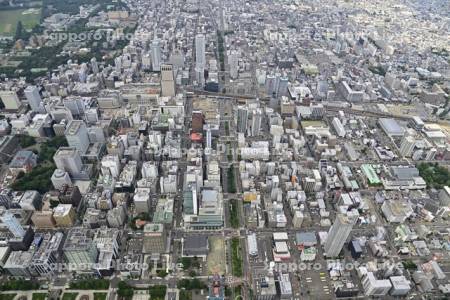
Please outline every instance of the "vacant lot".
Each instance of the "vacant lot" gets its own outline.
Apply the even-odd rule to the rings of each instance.
[[[215,274],[219,274],[221,275],[225,273],[225,243],[223,237],[214,236],[216,237],[209,237],[210,249],[207,258],[208,274],[212,275]]]
[[[35,25],[39,24],[41,15],[41,8],[30,8],[28,9],[6,10],[0,10],[0,35],[14,35],[16,31],[17,25],[19,21],[22,22],[24,29],[32,29]]]

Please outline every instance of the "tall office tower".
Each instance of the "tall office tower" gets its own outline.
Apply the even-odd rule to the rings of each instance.
[[[413,129],[412,128],[408,128],[405,132],[405,134],[402,139],[401,141],[400,148],[400,154],[404,157],[411,157],[414,151],[417,142],[416,135],[417,137],[417,132]]]
[[[82,172],[83,165],[80,154],[75,147],[60,147],[55,154],[53,158],[57,168],[66,172],[73,177],[78,177]]]
[[[119,177],[121,169],[120,161],[118,155],[106,155],[108,156],[104,156],[101,162],[101,166],[102,174],[105,175],[111,175],[112,177],[117,179]]]
[[[203,126],[205,122],[204,120],[204,116],[202,112],[197,110],[192,112],[192,123],[191,128],[192,126],[192,131],[198,133],[202,133],[203,131]]]
[[[154,39],[151,46],[152,64],[152,70],[155,72],[159,72],[161,69],[161,49],[160,44],[158,39]]]
[[[73,97],[68,97],[63,99],[63,103],[64,107],[71,111],[72,116],[77,116],[79,117],[84,116],[85,110],[85,105],[84,100],[80,97],[75,96]]]
[[[256,136],[260,135],[261,129],[262,116],[262,112],[261,109],[257,109],[252,112],[252,115],[251,132],[251,136]]]
[[[353,210],[348,212],[345,214],[337,214],[336,218],[333,224],[328,233],[326,241],[324,246],[325,252],[327,257],[337,257],[341,251],[353,227],[356,223],[358,219],[359,215],[357,210]]]
[[[98,255],[97,245],[93,241],[89,234],[89,229],[78,227],[73,227],[68,231],[66,239],[62,248],[64,255],[71,266],[75,269],[95,264],[97,259]]]
[[[239,55],[237,51],[233,50],[234,51],[231,51],[229,56],[228,59],[230,67],[230,76],[232,79],[236,79],[238,76],[238,65]]]
[[[161,66],[161,90],[162,96],[175,96],[175,83],[174,79],[173,66],[168,64],[164,64],[162,65]]]
[[[152,70],[151,69],[151,57],[150,53],[147,53],[142,56],[142,69],[146,71]]]
[[[0,91],[0,98],[6,110],[17,110],[21,107],[21,103],[15,91]]]
[[[415,137],[414,137],[410,135],[405,135],[402,139],[400,147],[400,154],[404,157],[411,157],[415,147],[416,141]]]
[[[172,64],[175,69],[180,69],[184,67],[184,57],[183,53],[179,49],[175,49],[175,47],[174,45],[174,50],[171,54],[169,59],[169,63]]]
[[[15,238],[22,238],[25,236],[26,232],[20,223],[15,216],[11,213],[7,211],[3,211],[1,216],[0,217],[1,221],[5,224],[9,231],[13,234]]]
[[[61,169],[55,169],[55,170],[52,175],[51,180],[54,187],[54,188],[59,190],[60,189],[65,185],[70,185],[73,183],[72,182],[70,178],[69,173]]]
[[[39,89],[35,86],[28,86],[24,91],[24,93],[33,112],[41,113],[46,111],[45,110],[43,106],[41,97],[39,93]]]
[[[85,154],[89,146],[89,138],[85,122],[81,120],[72,120],[69,124],[65,132],[66,138],[68,143],[70,147],[76,148],[82,155]]]
[[[204,86],[205,83],[204,68],[203,66],[196,66],[195,69],[195,80],[196,80],[198,85],[200,86]]]
[[[206,64],[205,51],[205,36],[202,34],[197,34],[195,38],[196,61],[196,67],[200,68],[204,70]]]
[[[95,57],[93,57],[90,61],[91,68],[93,73],[96,74],[99,72],[98,64]]]
[[[211,129],[209,125],[207,125],[206,132],[206,148],[211,148],[212,146],[212,136]]]
[[[279,97],[286,96],[288,91],[288,86],[289,80],[287,76],[281,76],[283,77],[279,77],[278,84],[277,97]]]
[[[246,107],[244,106],[240,106],[238,107],[237,116],[237,132],[242,133],[246,133],[248,120],[248,111]]]
[[[435,148],[431,148],[427,153],[425,159],[426,160],[434,160],[435,158],[436,152],[437,154],[437,149]]]
[[[122,65],[122,60],[121,56],[119,56],[114,59],[114,63],[116,71],[116,72],[121,73]]]
[[[278,88],[277,83],[277,79],[275,75],[274,75],[271,74],[266,76],[265,87],[267,96],[271,97],[274,96],[276,97],[276,95]]]

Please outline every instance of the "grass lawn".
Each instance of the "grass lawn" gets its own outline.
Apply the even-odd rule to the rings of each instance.
[[[0,10],[0,34],[11,35],[11,36],[15,35],[17,24],[20,20],[25,29],[32,29],[35,25],[39,24],[41,15],[41,8],[30,8],[28,9],[6,10]]]
[[[232,272],[233,276],[241,277],[243,275],[242,266],[242,261],[240,241],[239,238],[235,237],[231,239],[231,250],[232,268]]]
[[[79,293],[64,293],[62,297],[62,300],[75,300],[78,294]]]
[[[14,297],[18,294],[13,293],[7,294],[0,293],[0,300],[10,300],[14,299]]]
[[[33,293],[32,298],[32,300],[45,300],[47,296],[47,293]]]
[[[230,226],[231,224],[232,228],[238,228],[240,227],[239,210],[239,205],[238,200],[235,199],[231,199],[229,202],[230,213],[229,214]]]
[[[94,300],[106,300],[107,293],[94,293]]]

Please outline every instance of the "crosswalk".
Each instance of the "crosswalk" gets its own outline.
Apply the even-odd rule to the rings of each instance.
[[[330,288],[328,284],[324,284],[322,287],[323,291],[324,294],[329,295],[330,293]],[[319,277],[321,282],[326,283],[327,281],[326,274],[321,272]],[[311,284],[313,283],[313,279],[310,277],[305,277],[305,279],[306,283]]]
[[[321,282],[327,282],[326,274],[322,272],[321,274],[320,272],[320,278]],[[328,285],[324,285],[323,288],[324,293],[328,295],[330,294],[329,286]]]

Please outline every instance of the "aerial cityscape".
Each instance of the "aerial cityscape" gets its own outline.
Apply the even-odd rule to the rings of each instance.
[[[450,299],[450,0],[0,0],[0,300],[208,300]]]

